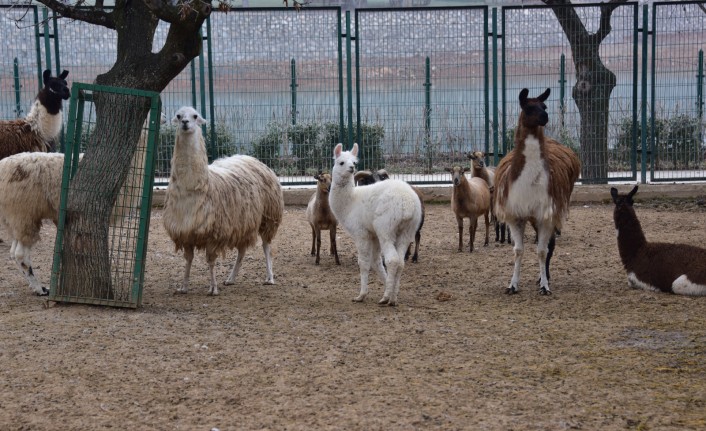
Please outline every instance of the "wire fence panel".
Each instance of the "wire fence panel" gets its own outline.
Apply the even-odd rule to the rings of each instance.
[[[312,176],[321,169],[330,169],[334,140],[327,132],[331,129],[338,130],[342,118],[341,105],[341,65],[340,10],[336,8],[314,8],[308,7],[295,14],[290,9],[236,9],[228,13],[215,13],[211,15],[212,41],[210,62],[213,90],[208,103],[212,108],[215,119],[216,143],[210,150],[214,157],[229,156],[236,153],[253,155],[273,169],[290,184],[313,181]]]
[[[41,68],[38,48],[38,40],[35,34],[37,27],[37,7],[22,8],[0,5],[0,33],[4,41],[0,49],[0,118],[17,118],[26,116],[41,86],[41,72],[37,72]]]
[[[486,97],[488,89],[487,34],[488,23],[486,6],[434,9],[416,8],[394,9],[357,9],[355,19],[357,94],[356,118],[361,125],[361,161],[364,167],[372,169],[386,168],[391,174],[398,174],[415,183],[451,181],[443,168],[455,165],[467,165],[466,152],[478,150],[488,152],[488,107]]]
[[[160,110],[159,93],[75,83],[72,88],[62,182],[61,202],[57,230],[49,301],[83,303],[135,308],[141,304],[154,174],[154,156],[160,124]],[[112,213],[106,210],[104,191],[94,183],[82,183],[76,178],[82,174],[101,177],[117,177],[119,173],[102,170],[96,174],[86,173],[91,169],[83,156],[85,151],[96,151],[95,146],[107,135],[119,136],[129,134],[122,129],[133,119],[135,106],[141,104],[150,107],[149,115],[144,121],[127,174],[113,202]],[[115,127],[94,139],[96,112],[93,101],[98,94],[103,98],[110,98],[113,117],[110,122]],[[72,193],[80,197],[80,216],[70,207],[69,200]],[[107,227],[97,223],[79,224],[76,219],[102,219],[102,214],[106,215]],[[90,283],[84,284],[80,282],[83,273],[89,274]],[[69,228],[77,232],[74,237],[68,237]]]
[[[575,150],[582,162],[582,182],[604,182],[608,180],[635,179],[634,141],[624,141],[620,134],[623,123],[632,124],[637,114],[638,63],[637,50],[637,31],[638,3],[628,3],[615,7],[607,20],[600,19],[610,8],[598,4],[546,7],[507,7],[502,10],[503,123],[504,148],[511,149],[519,110],[518,96],[521,88],[529,88],[532,98],[550,87],[551,94],[547,103],[550,116],[546,134]],[[603,33],[605,37],[602,41],[595,35]]]
[[[706,46],[706,13],[703,9],[706,2],[689,2],[676,4],[664,2],[653,4],[652,19],[652,88],[650,104],[650,116],[647,126],[649,132],[651,155],[651,181],[706,180],[706,124],[704,120],[704,50]]]

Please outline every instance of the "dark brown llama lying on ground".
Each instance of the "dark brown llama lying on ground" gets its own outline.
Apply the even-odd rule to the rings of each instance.
[[[631,287],[649,290],[666,292],[683,295],[702,296],[706,295],[706,249],[684,244],[656,243],[651,243],[647,241],[633,207],[633,197],[638,189],[637,185],[626,195],[619,194],[616,188],[611,188],[611,196],[615,204],[614,213],[614,220],[617,233],[618,248],[622,263],[627,272],[628,282]]]

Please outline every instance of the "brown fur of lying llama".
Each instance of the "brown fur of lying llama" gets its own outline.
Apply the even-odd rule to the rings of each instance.
[[[486,181],[474,176],[469,180],[465,175],[469,168],[455,166],[451,168],[445,168],[446,171],[451,173],[453,186],[451,201],[451,206],[457,220],[459,241],[457,246],[460,253],[463,249],[463,221],[465,217],[470,219],[469,233],[470,237],[470,252],[474,251],[474,246],[475,236],[477,228],[478,218],[483,214],[485,221],[485,237],[484,246],[487,246],[489,242],[489,218],[491,197],[489,187]]]
[[[233,285],[248,247],[255,246],[260,236],[266,261],[266,273],[265,284],[275,284],[272,268],[271,244],[280,226],[284,210],[283,193],[277,177],[271,169],[254,157],[239,155],[218,159],[209,165],[201,126],[207,122],[196,110],[185,106],[178,110],[172,122],[178,125],[163,216],[163,222],[166,232],[175,244],[176,251],[183,249],[186,262],[183,280],[176,293],[187,293],[190,271],[195,250],[205,249],[209,267],[210,283],[209,295],[219,295],[214,273],[215,259],[235,247],[238,251],[237,259],[224,285]]]
[[[62,102],[70,97],[70,90],[65,79],[69,72],[65,70],[57,77],[52,77],[50,70],[45,70],[43,74],[43,87],[38,93],[30,111],[25,118],[5,121],[0,121],[0,160],[15,154],[25,152],[48,152],[53,150],[62,127]]]
[[[320,262],[321,230],[328,230],[330,238],[330,254],[334,256],[336,265],[340,265],[336,242],[337,221],[330,208],[329,201],[329,194],[332,182],[330,174],[320,172],[313,177],[317,180],[317,188],[315,194],[311,197],[306,210],[306,217],[312,229],[312,240],[311,255],[316,257],[315,264],[319,266]]]
[[[528,221],[537,229],[537,251],[540,270],[540,294],[550,294],[547,272],[548,263],[554,250],[548,247],[555,237],[556,230],[560,229],[568,214],[571,194],[575,183],[580,175],[580,161],[573,151],[544,135],[544,126],[549,122],[545,102],[551,92],[549,88],[537,98],[528,98],[529,90],[523,89],[518,97],[521,110],[515,135],[515,148],[503,158],[496,169],[494,197],[496,215],[500,221],[508,224],[515,244],[513,248],[515,261],[513,275],[506,293],[511,294],[518,292],[521,262],[524,249],[524,230]]]
[[[647,241],[633,206],[633,197],[638,189],[637,185],[627,194],[619,194],[617,188],[611,188],[611,196],[615,205],[614,212],[614,221],[617,232],[618,251],[627,274],[630,287],[671,293],[683,295],[706,296],[706,249],[684,244],[658,243],[652,243]]]
[[[409,246],[404,256],[405,262],[412,255],[412,263],[418,263],[418,255],[421,236],[421,231],[424,223],[425,211],[424,199],[421,190],[417,187],[411,186],[413,190],[419,198],[421,205],[422,215],[420,224],[415,234],[414,253],[412,254],[411,250],[412,245]],[[365,170],[357,172],[354,176],[355,185],[368,185],[389,179],[389,173],[384,169],[380,169],[374,172]]]

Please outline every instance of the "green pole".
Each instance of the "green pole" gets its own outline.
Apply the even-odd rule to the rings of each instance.
[[[647,76],[648,30],[648,5],[643,5],[642,42],[642,61],[641,104],[641,122],[642,126],[641,141],[642,150],[641,159],[641,182],[646,184],[647,135],[646,131],[647,117]],[[652,140],[652,146],[651,150],[654,151],[654,140]],[[651,119],[654,123],[654,114]],[[652,131],[654,132],[654,127],[652,127]]]
[[[196,75],[195,60],[190,61],[191,75],[191,84],[192,102],[192,106],[195,107],[197,106],[197,98],[196,79]]]
[[[428,174],[432,173],[433,159],[433,155],[431,139],[431,92],[430,69],[430,59],[427,55],[425,62],[425,81],[424,85],[425,89],[425,101],[424,118],[425,138],[425,142],[427,154],[427,172]]]
[[[291,105],[292,125],[296,125],[297,119],[297,87],[298,85],[296,81],[296,63],[295,59],[291,59],[291,85],[290,83],[291,91]]]
[[[201,106],[200,112],[205,116],[206,108],[206,100],[205,77],[205,65],[203,49],[202,49],[198,56],[199,74],[200,107]],[[210,138],[207,143],[207,151],[209,164],[213,161],[214,157],[213,146],[214,148],[214,142]],[[207,136],[205,123],[202,127],[203,136]],[[203,41],[203,26],[199,30]]]
[[[338,63],[339,85],[339,141],[342,142],[344,133],[344,95],[343,72],[343,38],[347,36],[342,34],[341,23],[341,11],[339,7],[338,12],[338,46]],[[357,21],[356,23],[356,29],[357,27]],[[332,145],[331,149],[333,149]]]
[[[347,149],[351,147],[353,143],[353,131],[352,114],[353,110],[352,83],[351,40],[350,32],[351,28],[350,24],[350,11],[346,11],[346,43],[347,81],[347,91],[348,123]],[[363,158],[361,165],[361,169],[364,169],[365,160]]]
[[[56,74],[57,76],[61,74],[60,58],[58,27],[58,20],[55,12],[52,16],[53,28],[54,32],[51,36],[54,40],[54,52],[56,67]]]
[[[360,99],[361,101],[360,92],[360,70],[359,66],[360,62],[359,51],[359,43],[357,38],[359,29],[358,25],[359,21],[357,9],[355,12],[356,16],[355,23],[355,33],[352,37],[355,49],[355,80],[356,122],[356,134],[359,144],[363,146],[363,148],[369,151],[363,151],[364,156],[363,160],[367,162],[368,168],[374,167],[381,168],[380,164],[382,160],[373,160],[371,148],[363,141],[363,137],[361,131],[361,118]],[[371,167],[371,160],[373,164]]]
[[[22,112],[21,105],[21,88],[19,72],[19,65],[18,60],[15,56],[13,63],[14,88],[15,94],[16,108],[15,110],[17,117],[21,117]]]
[[[212,147],[217,147],[216,137],[215,114],[215,109],[213,80],[212,43],[211,44],[212,38],[210,15],[206,20],[207,36],[206,40],[207,42],[208,66],[208,82],[209,98],[210,102],[209,107],[209,117],[211,125],[210,135],[211,139]]]
[[[41,36],[39,30],[39,18],[37,6],[33,6],[34,20],[35,40],[35,44],[37,67],[37,74],[38,92],[43,88],[43,72],[42,68],[41,47],[40,40]]]
[[[563,130],[565,126],[565,86],[566,82],[565,75],[565,54],[562,53],[560,59],[560,77],[559,79],[560,89],[560,125]]]
[[[51,70],[52,66],[51,55],[51,46],[49,38],[48,10],[47,8],[43,8],[43,14],[42,12],[43,20],[43,35],[45,52],[46,66],[47,69]]]
[[[698,59],[697,89],[697,115],[699,119],[700,124],[703,116],[703,110],[704,102],[703,97],[704,69],[704,55],[703,50],[699,50]]]
[[[483,41],[484,49],[484,116],[485,124],[484,133],[485,145],[484,150],[488,155],[490,152],[490,107],[489,82],[489,56],[488,29],[488,9],[484,7],[484,32],[486,36]],[[494,165],[497,165],[497,152],[494,148],[493,155]],[[486,162],[489,162],[489,156],[486,156]]]
[[[493,125],[494,159],[495,166],[499,161],[500,155],[504,156],[507,151],[507,146],[505,142],[505,132],[506,128],[505,119],[506,115],[503,115],[503,121],[502,130],[503,134],[502,141],[502,151],[499,151],[498,120],[498,91],[497,72],[498,68],[497,49],[498,51],[497,42],[498,37],[497,28],[497,8],[493,8],[492,13],[492,61],[493,65],[492,69],[493,95],[493,107],[492,111]],[[501,61],[502,69],[502,85],[503,89],[502,102],[502,106],[505,107],[505,43],[503,38],[502,45]],[[502,30],[504,35],[504,18],[502,24]],[[498,154],[500,152],[503,154]]]

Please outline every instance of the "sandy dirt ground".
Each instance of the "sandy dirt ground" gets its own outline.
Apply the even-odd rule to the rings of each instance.
[[[264,286],[264,261],[260,247],[249,251],[240,277],[235,286],[223,286],[219,297],[206,296],[207,268],[202,252],[195,260],[189,294],[172,294],[183,272],[183,258],[164,234],[161,209],[153,211],[143,306],[135,310],[68,304],[51,304],[32,294],[9,257],[9,243],[0,243],[0,430],[386,430],[445,429],[454,430],[706,430],[706,299],[631,290],[619,260],[610,204],[573,205],[551,267],[553,296],[539,296],[534,283],[539,269],[532,244],[525,253],[520,294],[504,295],[512,270],[512,247],[493,244],[484,248],[479,238],[474,253],[457,253],[456,223],[448,204],[428,205],[419,263],[405,266],[398,307],[378,307],[383,285],[374,277],[366,303],[352,303],[360,286],[354,246],[346,232],[339,232],[340,267],[335,265],[326,240],[320,266],[310,255],[310,230],[301,207],[287,207],[284,222],[274,244],[276,285]],[[676,202],[641,202],[635,207],[650,240],[706,245],[706,210],[701,199]],[[48,282],[55,229],[46,223],[34,259],[40,279]],[[222,284],[234,255],[218,262],[217,276]]]

